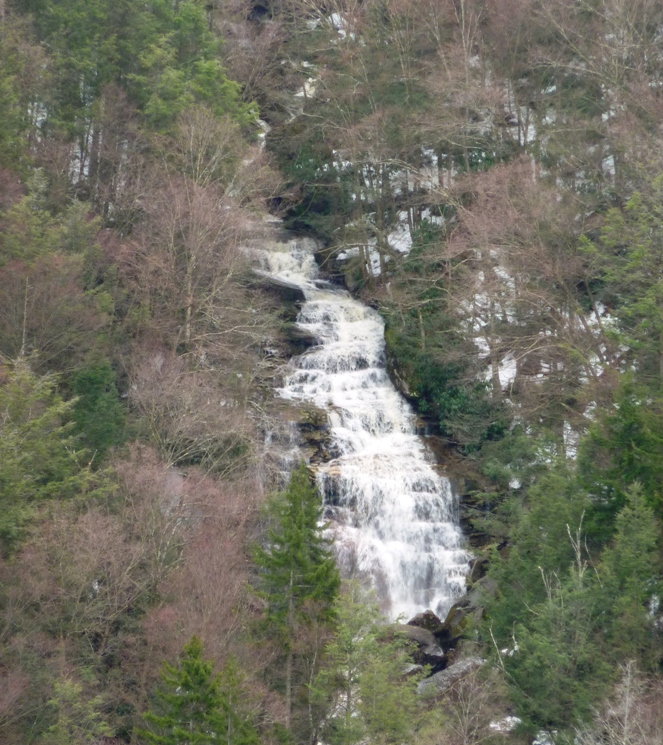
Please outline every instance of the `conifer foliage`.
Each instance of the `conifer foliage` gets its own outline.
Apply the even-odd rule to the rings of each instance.
[[[292,629],[294,623],[315,606],[314,614],[320,620],[330,620],[333,613],[333,603],[338,591],[340,581],[333,557],[320,527],[322,508],[320,497],[311,482],[305,465],[301,464],[292,474],[286,490],[272,499],[268,507],[268,516],[272,525],[267,534],[267,547],[256,547],[255,559],[260,571],[260,590],[267,602],[267,620],[272,627],[288,634]]]
[[[322,507],[320,497],[309,476],[306,465],[302,463],[292,474],[286,490],[272,499],[266,507],[271,526],[267,533],[267,546],[255,548],[254,558],[260,572],[259,591],[267,603],[265,620],[268,636],[278,643],[285,657],[283,679],[286,707],[286,726],[290,728],[296,689],[306,689],[315,670],[315,663],[305,662],[304,657],[316,657],[310,638],[303,645],[307,651],[298,651],[298,642],[306,630],[321,631],[332,623],[334,616],[334,602],[338,594],[341,579],[321,528]],[[303,674],[294,668],[298,659],[302,663],[301,668],[309,671]]]
[[[227,745],[257,745],[258,737],[248,715],[240,711],[238,704],[240,697],[241,685],[237,670],[233,662],[228,662],[221,674],[213,674],[213,663],[203,658],[203,644],[196,635],[184,647],[179,664],[175,666],[165,663],[161,674],[162,685],[157,694],[157,710],[148,712],[144,716],[150,730],[138,730],[140,742],[162,745],[206,745],[210,743],[223,743]]]

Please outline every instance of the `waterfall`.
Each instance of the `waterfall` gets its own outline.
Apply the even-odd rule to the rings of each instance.
[[[391,383],[385,367],[384,323],[377,312],[352,298],[349,293],[320,279],[314,257],[315,243],[309,239],[294,239],[254,252],[264,273],[302,289],[305,299],[296,323],[320,342],[292,360],[279,395],[292,401],[309,403],[328,412],[333,459],[317,468],[317,480],[325,502],[325,518],[329,523],[341,574],[370,579],[384,611],[392,618],[410,617],[428,607],[443,618],[454,600],[463,593],[470,555],[463,549],[454,496],[449,480],[438,473],[431,453],[416,432],[416,418],[410,406]]]

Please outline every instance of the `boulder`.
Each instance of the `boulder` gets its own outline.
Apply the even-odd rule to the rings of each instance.
[[[313,346],[319,345],[319,339],[310,332],[294,323],[287,323],[284,328],[284,334],[292,347],[294,347],[296,352],[300,353]]]
[[[498,583],[493,577],[484,576],[473,584],[471,588],[466,595],[468,599],[468,607],[475,609],[483,608],[488,600],[495,598],[498,590]]]
[[[333,449],[327,412],[313,407],[308,407],[299,413],[299,419],[297,426],[300,440],[304,443],[307,450],[307,459],[310,464],[315,466],[326,463],[332,456]]]
[[[418,627],[426,629],[434,634],[440,631],[443,625],[443,623],[439,617],[429,609],[423,612],[418,614],[409,621],[408,621],[407,625]]]
[[[470,561],[470,571],[467,577],[468,583],[475,583],[484,578],[489,566],[489,560],[487,556],[478,556]]]
[[[434,668],[438,668],[444,664],[444,652],[432,632],[424,628],[407,624],[398,624],[393,627],[393,630],[400,635],[404,636],[418,646],[418,650],[413,655],[414,662],[423,665],[430,665]]]
[[[305,295],[303,290],[300,286],[277,277],[268,274],[260,270],[254,270],[254,273],[258,279],[258,284],[268,290],[275,294],[286,302],[300,303],[305,301]]]
[[[436,632],[436,637],[444,648],[448,650],[454,648],[469,626],[478,624],[483,616],[486,601],[497,594],[497,583],[493,578],[484,577],[475,583],[467,593],[460,598],[451,608],[439,632]]]
[[[470,657],[459,661],[443,670],[435,673],[429,677],[420,681],[417,688],[418,694],[435,695],[439,695],[444,693],[464,677],[477,669],[483,665],[485,661],[481,658],[475,657]]]
[[[403,677],[409,677],[415,675],[419,673],[424,669],[423,665],[414,663],[408,665],[403,669],[402,674]]]

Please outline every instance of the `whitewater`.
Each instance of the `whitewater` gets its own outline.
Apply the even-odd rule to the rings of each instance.
[[[318,484],[325,503],[325,517],[334,542],[335,552],[342,575],[371,582],[383,610],[392,619],[406,620],[428,608],[443,618],[452,604],[464,591],[469,559],[459,525],[457,504],[449,479],[439,473],[423,438],[417,435],[415,413],[393,385],[386,371],[384,324],[378,312],[354,299],[348,292],[321,279],[314,257],[316,245],[311,239],[293,238],[255,252],[263,273],[302,289],[305,299],[295,323],[319,342],[290,361],[279,396],[294,402],[305,402],[325,411],[329,418],[332,460],[316,467]]]

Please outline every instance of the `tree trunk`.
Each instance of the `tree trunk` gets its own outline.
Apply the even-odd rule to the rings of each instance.
[[[417,309],[420,330],[421,346],[422,351],[426,351],[426,337],[424,324],[421,309]]]
[[[294,635],[294,600],[293,596],[294,586],[294,573],[291,569],[290,576],[289,590],[288,611],[288,630],[291,637],[288,644],[288,651],[286,663],[286,677],[285,686],[286,708],[286,728],[290,728],[291,723],[292,703],[292,671],[293,663],[292,638]]]
[[[493,399],[502,399],[502,391],[499,373],[500,359],[497,347],[497,343],[495,337],[495,310],[494,303],[491,299],[489,311],[489,322],[487,340],[489,347],[489,358],[491,362],[491,378]]]
[[[191,330],[194,298],[193,293],[193,269],[190,265],[187,278],[186,300],[185,313],[184,336],[184,344],[188,351],[191,339]]]

